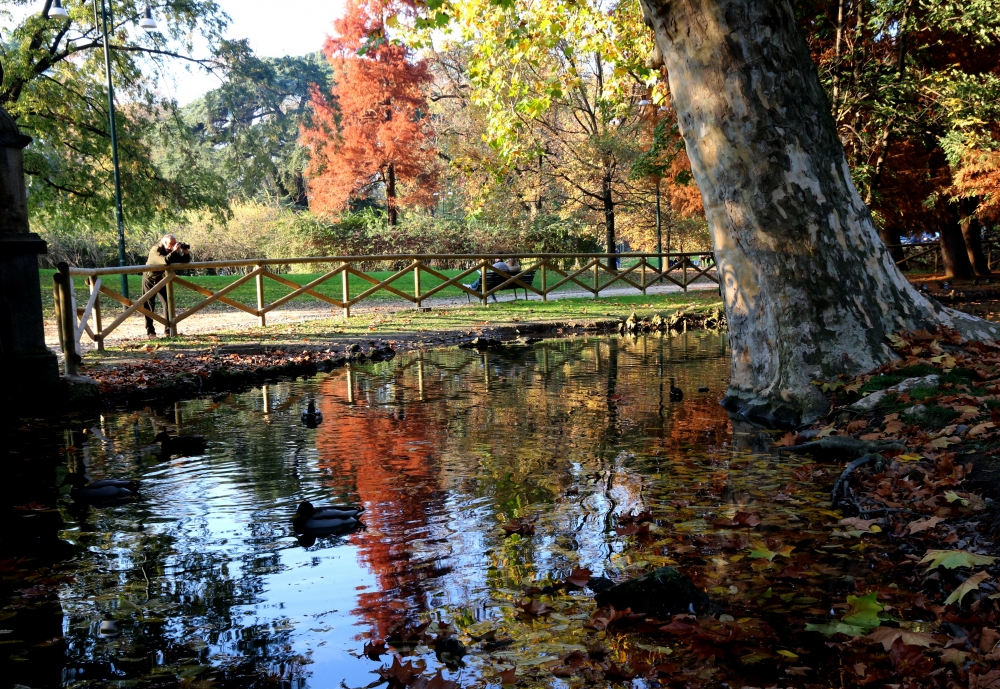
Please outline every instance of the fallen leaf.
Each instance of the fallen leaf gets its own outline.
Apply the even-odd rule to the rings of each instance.
[[[972,575],[956,588],[945,601],[945,605],[956,603],[960,604],[965,595],[974,590],[979,590],[979,584],[986,580],[991,578],[987,572],[982,571]]]
[[[517,534],[522,535],[530,535],[535,533],[535,525],[529,518],[522,518],[520,519],[512,519],[503,526],[504,531],[509,535]]]
[[[897,639],[902,639],[904,644],[928,647],[933,644],[940,645],[930,634],[918,632],[913,632],[905,629],[886,627],[879,627],[863,638],[874,642],[881,643],[886,651],[890,650]]]
[[[933,516],[926,519],[910,522],[907,528],[910,534],[916,534],[933,528],[941,522],[945,521],[945,519],[940,517]]]
[[[928,550],[918,564],[927,564],[929,570],[941,566],[951,570],[960,567],[969,567],[992,564],[997,558],[980,555],[963,550]]]
[[[578,588],[582,588],[586,586],[592,575],[592,571],[587,568],[575,568],[565,580],[565,583],[569,584]]]
[[[847,518],[841,519],[839,523],[843,525],[853,527],[860,531],[868,531],[875,523],[882,521],[882,519],[865,520],[857,517],[853,517],[851,518]]]

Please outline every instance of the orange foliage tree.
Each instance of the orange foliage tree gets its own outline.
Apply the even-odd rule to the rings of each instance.
[[[414,205],[430,205],[436,185],[436,160],[424,91],[431,78],[426,62],[416,59],[408,48],[385,40],[387,20],[411,9],[398,0],[349,0],[344,17],[334,22],[335,35],[327,38],[322,51],[334,71],[332,92],[328,95],[314,89],[312,94],[313,122],[301,130],[302,142],[311,150],[311,161],[307,170],[311,206],[321,213],[329,214],[343,211],[352,199],[372,198],[384,190],[389,225],[397,225],[399,199]],[[397,181],[406,190],[403,194],[397,187]]]

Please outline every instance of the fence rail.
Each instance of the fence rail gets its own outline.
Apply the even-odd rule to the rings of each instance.
[[[86,333],[103,352],[105,339],[128,318],[137,312],[164,326],[168,335],[177,336],[180,322],[216,302],[257,317],[259,326],[266,325],[266,314],[298,297],[307,295],[341,309],[345,317],[350,317],[350,308],[380,292],[388,292],[421,308],[423,302],[451,286],[485,304],[501,290],[517,288],[543,299],[567,284],[597,296],[612,286],[630,286],[643,293],[656,283],[671,283],[686,291],[697,279],[719,283],[713,257],[703,252],[673,253],[649,253],[505,254],[517,258],[522,265],[520,272],[508,273],[492,266],[501,257],[495,254],[406,254],[375,256],[344,256],[197,262],[167,266],[134,266],[80,269],[62,263],[53,278],[59,338],[67,374],[75,373],[81,356],[81,339]],[[102,279],[110,275],[135,275],[151,270],[165,273],[162,279],[134,301],[107,286]],[[178,271],[234,269],[252,269],[216,291],[178,276]],[[273,267],[305,264],[335,266],[303,286],[277,273]],[[402,263],[406,266],[381,281],[360,269],[361,265],[375,262]],[[245,304],[226,295],[253,279],[256,286],[256,306]],[[177,288],[187,289],[204,298],[178,314],[175,293]],[[105,325],[100,300],[101,294],[126,307]],[[270,280],[293,290],[268,304],[265,299],[265,280]],[[82,308],[76,304],[73,277],[86,278],[90,298]],[[341,276],[340,299],[317,291],[316,287]],[[458,275],[449,277],[431,264],[457,261],[471,267],[461,268]],[[162,291],[166,305],[164,317],[157,313],[147,303]],[[412,273],[413,293],[405,292],[392,284]],[[357,294],[351,295],[351,275],[372,285]],[[440,283],[425,291],[421,290],[421,274],[435,277]],[[462,282],[479,280],[477,290]],[[500,275],[499,281],[486,279],[491,274]],[[540,284],[526,275],[533,271]]]
[[[903,271],[926,271],[937,274],[943,265],[940,241],[932,241],[893,245],[887,247],[896,258],[896,263]],[[1000,245],[993,241],[983,241],[982,248],[991,272],[1000,255]]]

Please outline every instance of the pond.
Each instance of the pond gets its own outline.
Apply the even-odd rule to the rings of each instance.
[[[568,653],[604,644],[609,662],[686,663],[668,638],[585,627],[596,606],[588,589],[537,592],[580,566],[617,581],[664,564],[676,564],[714,597],[735,602],[760,579],[761,568],[789,564],[793,540],[831,520],[827,490],[814,482],[822,469],[756,452],[760,433],[737,431],[718,402],[730,371],[724,334],[688,333],[676,336],[569,338],[487,351],[444,349],[405,353],[392,360],[162,409],[74,418],[58,425],[34,425],[16,435],[12,458],[44,457],[53,468],[44,485],[51,495],[69,472],[140,479],[140,500],[101,509],[75,505],[64,486],[57,502],[65,560],[26,576],[33,565],[5,559],[6,572],[21,571],[28,588],[0,617],[14,678],[27,686],[238,686],[363,687],[381,678],[372,672],[393,663],[392,649],[377,660],[364,653],[388,638],[404,658],[465,686],[497,685],[500,672],[516,666],[516,676],[539,686],[568,686],[582,680],[555,677],[551,667]],[[297,537],[289,520],[303,501],[364,506],[363,529],[335,536]],[[154,435],[163,428],[208,439],[205,454],[162,461],[152,453]],[[447,665],[428,640],[405,644],[407,632],[426,622],[460,640],[469,651],[460,665]],[[793,589],[770,604],[775,626],[790,611],[823,615],[830,605]],[[11,529],[54,511],[26,498],[15,477],[5,490],[21,516]],[[732,519],[752,513],[769,540],[757,543]],[[748,673],[762,660],[781,659],[770,643],[746,651]],[[317,428],[306,428],[298,417],[310,398],[325,416]],[[47,641],[17,639],[44,610]],[[530,520],[535,533],[509,536],[502,526],[514,519]],[[621,517],[649,509],[654,521],[636,526]],[[722,679],[729,671],[708,663],[703,680]],[[4,557],[10,558],[32,547],[7,540]],[[683,401],[670,400],[670,378],[684,391]],[[746,557],[752,546],[770,553],[769,560]]]

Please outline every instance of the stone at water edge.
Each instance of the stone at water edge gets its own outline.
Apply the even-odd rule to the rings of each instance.
[[[598,605],[602,607],[613,606],[617,611],[630,608],[632,612],[637,612],[660,617],[676,614],[707,611],[713,606],[707,595],[696,587],[688,578],[672,567],[662,567],[640,577],[620,583],[596,594],[595,599]]]

